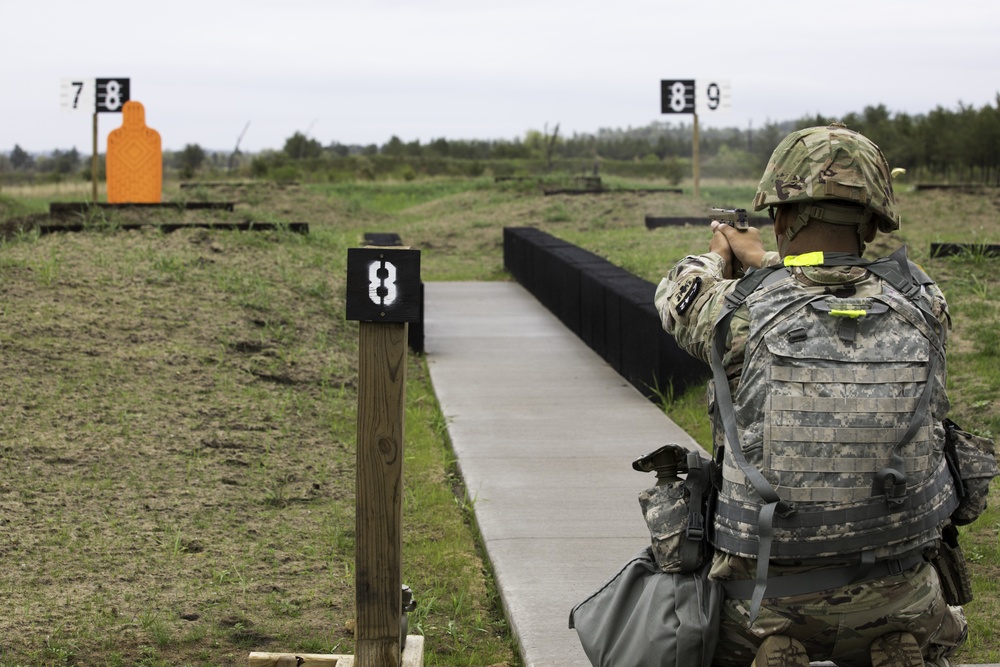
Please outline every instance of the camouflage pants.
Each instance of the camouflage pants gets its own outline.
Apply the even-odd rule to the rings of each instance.
[[[787,635],[802,642],[811,661],[833,661],[840,667],[871,667],[869,646],[876,637],[893,632],[911,632],[922,648],[927,665],[948,666],[947,655],[964,641],[968,629],[961,607],[951,607],[944,601],[937,572],[929,563],[923,563],[899,575],[875,579],[858,584],[805,595],[766,599],[754,624],[749,624],[749,600],[725,600],[722,608],[720,637],[714,660],[715,667],[748,667],[753,662],[757,648],[766,637],[772,635]],[[721,559],[731,564],[745,560],[716,555],[716,566]],[[730,568],[734,577],[742,567]]]

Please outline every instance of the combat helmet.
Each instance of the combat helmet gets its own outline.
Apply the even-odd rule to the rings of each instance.
[[[887,161],[878,146],[866,137],[836,122],[826,127],[811,127],[793,132],[782,140],[772,154],[758,187],[753,203],[754,211],[783,204],[798,204],[798,216],[785,233],[786,243],[811,219],[837,224],[856,226],[862,249],[870,224],[875,224],[880,231],[888,233],[898,229],[900,225]]]

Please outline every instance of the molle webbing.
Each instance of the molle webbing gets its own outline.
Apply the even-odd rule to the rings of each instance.
[[[771,370],[773,379],[781,381],[818,383],[847,382],[858,384],[873,384],[915,382],[924,382],[929,378],[928,368],[891,368],[875,370],[869,369],[837,368],[800,368],[776,367]]]
[[[804,397],[774,396],[770,399],[771,407],[776,410],[788,411],[793,409],[800,412],[873,412],[896,413],[912,413],[917,402],[913,397],[863,398],[821,397]],[[810,374],[805,378],[800,374],[787,374],[787,381],[792,381],[812,383],[825,382],[845,382],[841,379],[818,379],[817,374],[826,377],[837,377],[831,373]],[[868,374],[852,373],[855,385],[864,381],[876,373]],[[901,369],[906,371],[915,370],[923,370],[920,374],[906,373],[906,377],[919,377],[926,374],[926,369]],[[908,382],[924,382],[926,378],[915,380],[904,380]],[[772,373],[772,378],[777,379],[777,373]],[[824,371],[833,369],[818,369]]]
[[[883,497],[875,497],[860,505],[844,508],[826,509],[797,504],[795,513],[785,519],[778,517],[774,519],[772,529],[772,545],[768,557],[779,559],[795,559],[828,556],[832,553],[843,554],[859,553],[881,543],[898,543],[924,533],[931,534],[948,518],[958,503],[950,473],[943,461],[940,469],[919,487],[908,491],[905,509],[923,507],[929,508],[924,514],[904,523],[899,522],[897,512],[889,510]],[[758,551],[757,528],[760,507],[719,501],[715,510],[716,521],[713,542],[717,548],[730,553],[756,555]],[[828,530],[833,525],[852,526],[853,530],[843,535]],[[796,530],[794,540],[779,538],[792,529]],[[749,528],[749,537],[743,533]]]
[[[711,358],[717,405],[727,445],[718,452],[723,464],[723,491],[718,495],[712,541],[722,551],[756,557],[758,562],[750,608],[751,620],[755,619],[768,587],[767,573],[769,558],[794,559],[834,556],[859,560],[858,576],[875,563],[876,551],[882,559],[908,553],[936,539],[939,525],[949,517],[957,502],[951,476],[944,459],[930,456],[937,438],[931,422],[932,385],[939,384],[940,326],[918,294],[931,279],[906,259],[903,247],[887,259],[872,262],[840,253],[786,260],[787,265],[863,266],[907,298],[901,312],[897,295],[891,320],[874,319],[875,331],[857,321],[890,313],[887,303],[819,302],[827,297],[786,290],[778,284],[791,278],[788,267],[771,267],[750,273],[736,285],[716,323]],[[743,376],[747,393],[756,397],[740,407],[764,419],[755,425],[739,423],[723,362],[732,314],[763,284],[787,301],[765,301],[763,325],[753,316]],[[815,328],[786,329],[787,341],[774,340],[774,363],[755,366],[755,380],[749,381],[752,343],[780,322],[797,327],[788,317],[811,304],[816,315],[800,320]],[[918,330],[917,338],[900,338],[904,355],[884,363],[881,355],[854,346],[859,331],[865,331],[869,342],[880,326],[892,332]],[[780,483],[776,486],[745,458],[740,428],[753,426],[768,447],[754,454]],[[840,348],[825,362],[826,340],[839,341]],[[818,347],[799,348],[812,332]]]

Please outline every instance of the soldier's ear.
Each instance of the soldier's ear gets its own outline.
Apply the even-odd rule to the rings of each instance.
[[[781,206],[783,207],[772,207],[773,211],[772,218],[774,226],[774,233],[776,237],[784,233],[787,227],[787,207]]]
[[[878,231],[877,226],[871,225],[867,231],[865,237],[865,243],[870,243],[874,240],[876,236]]]

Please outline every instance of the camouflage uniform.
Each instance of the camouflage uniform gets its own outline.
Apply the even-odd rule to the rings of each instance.
[[[751,624],[747,600],[727,599],[723,605],[721,635],[714,663],[720,667],[743,667],[750,665],[761,642],[770,635],[786,635],[803,642],[811,660],[832,660],[839,665],[866,667],[871,664],[869,648],[875,638],[893,632],[911,632],[921,646],[928,664],[947,665],[946,655],[963,641],[968,628],[961,608],[946,605],[936,570],[924,561],[903,574],[878,578],[840,588],[784,598],[766,598],[757,620]],[[656,289],[655,303],[664,327],[684,350],[709,363],[714,325],[737,281],[723,278],[724,260],[713,252],[698,256],[689,256],[678,263]],[[795,267],[796,280],[811,290],[861,298],[882,292],[881,280],[859,267],[810,267]],[[743,304],[732,319],[723,362],[733,391],[739,383],[743,365],[744,349],[750,329],[747,307]],[[717,551],[710,576],[719,579],[754,579],[756,560]],[[951,326],[946,304],[938,287],[931,285],[928,295],[944,332]],[[819,565],[797,565],[771,561],[770,577],[793,574],[825,566]],[[716,447],[724,442],[725,436],[717,426],[712,432]],[[776,253],[767,254],[765,265],[780,261]]]

